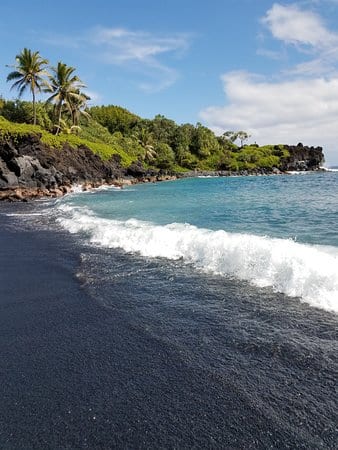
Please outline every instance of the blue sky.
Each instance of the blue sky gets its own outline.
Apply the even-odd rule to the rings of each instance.
[[[37,0],[28,4],[20,0],[13,2],[3,0],[1,4],[0,31],[1,46],[0,59],[0,94],[6,98],[15,98],[16,94],[5,81],[9,70],[5,65],[14,63],[15,56],[24,46],[38,51],[54,65],[60,60],[77,68],[77,73],[87,85],[92,104],[115,104],[123,106],[143,117],[151,118],[157,114],[163,114],[179,123],[200,121],[218,133],[226,131],[243,129],[251,134],[251,141],[259,144],[279,143],[323,145],[328,165],[338,163],[338,0],[271,1],[263,0],[142,0],[125,0],[85,2],[60,0],[56,3]]]

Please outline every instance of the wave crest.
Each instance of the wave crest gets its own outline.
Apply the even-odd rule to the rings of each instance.
[[[170,259],[181,259],[204,271],[249,281],[259,287],[272,287],[274,291],[283,293],[292,297],[297,297],[313,306],[338,313],[338,250],[333,247],[328,248],[297,243],[291,240],[244,234],[230,233],[223,230],[214,231],[187,224],[177,223],[162,226],[133,219],[121,221],[99,218],[87,210],[66,205],[60,205],[61,216],[58,220],[64,228],[73,233],[83,232],[87,234],[91,242],[109,248],[120,248],[126,251],[149,257],[162,257]]]

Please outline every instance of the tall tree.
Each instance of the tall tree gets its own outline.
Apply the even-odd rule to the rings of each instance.
[[[58,134],[61,126],[62,112],[63,106],[72,114],[72,105],[76,102],[82,102],[84,94],[80,92],[81,88],[85,87],[85,85],[76,74],[74,76],[75,68],[61,62],[58,62],[57,66],[52,68],[52,74],[49,75],[49,81],[46,85],[44,92],[53,94],[47,99],[47,102],[55,103],[55,107],[57,122],[56,134]]]
[[[209,156],[213,153],[219,150],[219,145],[217,139],[215,135],[211,130],[204,126],[200,123],[197,123],[192,141],[191,151],[200,157],[205,158]]]
[[[251,135],[244,131],[238,131],[237,134],[237,136],[241,143],[241,147],[243,147],[244,142],[250,138],[251,136]]]
[[[142,119],[142,124],[140,124],[141,118],[126,109],[119,106],[113,105],[109,105],[107,106],[95,106],[90,108],[91,117],[109,130],[110,133],[120,132],[124,135],[130,135],[134,134],[136,125],[140,125],[143,126],[147,121]]]
[[[144,152],[143,159],[147,161],[148,162],[153,162],[156,156],[156,152],[154,148],[154,138],[152,133],[146,128],[140,128],[133,136],[144,150]]]
[[[247,133],[248,132],[242,131],[225,131],[227,132],[223,133],[222,137],[224,140],[228,140],[233,143],[238,139],[239,139],[241,143],[241,147],[243,146],[244,142],[250,138],[252,136]]]
[[[10,89],[17,88],[19,92],[19,97],[21,97],[25,90],[29,88],[32,94],[33,108],[33,123],[36,124],[36,92],[41,92],[43,85],[43,77],[48,74],[45,66],[48,64],[48,60],[42,58],[38,51],[32,52],[30,49],[24,48],[20,54],[16,55],[16,62],[14,66],[15,70],[10,73],[7,77],[7,81],[16,80]]]
[[[70,103],[66,105],[71,118],[72,126],[79,127],[81,115],[87,119],[91,118],[90,117],[90,113],[86,110],[87,106],[87,103],[91,98],[86,94],[77,89],[74,93],[78,95],[78,97],[74,97],[70,99]]]

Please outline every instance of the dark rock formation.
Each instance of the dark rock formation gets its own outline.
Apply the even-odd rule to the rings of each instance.
[[[0,198],[17,198],[21,192],[23,196],[33,197],[41,195],[62,195],[72,184],[97,185],[104,183],[113,183],[125,175],[126,170],[122,167],[119,155],[114,155],[109,161],[104,161],[86,147],[72,148],[66,144],[60,149],[52,148],[44,144],[37,135],[28,135],[22,137],[0,143]]]
[[[291,146],[285,145],[286,149],[290,152],[290,156],[281,160],[280,170],[285,171],[305,171],[318,170],[324,161],[324,156],[322,147],[312,147],[304,146],[300,143],[296,146]]]
[[[51,147],[43,143],[38,135],[32,134],[0,142],[0,199],[15,200],[45,196],[59,196],[70,191],[70,187],[75,184],[81,184],[85,190],[104,184],[131,184],[139,181],[146,182],[171,179],[170,175],[163,174],[155,170],[146,170],[140,161],[133,162],[128,168],[124,168],[121,163],[121,157],[115,153],[108,161],[102,159],[85,146],[74,148],[66,144],[60,149]]]
[[[137,162],[133,162],[128,168],[127,171],[127,175],[138,178],[141,177],[145,177],[146,175],[146,170],[143,165],[140,161],[135,161]]]
[[[175,179],[176,177],[203,176],[256,175],[277,174],[281,171],[306,170],[318,170],[324,159],[322,147],[306,147],[301,144],[294,146],[286,146],[290,154],[287,158],[282,159],[280,168],[266,169],[261,168],[249,171],[232,172],[226,170],[198,172],[194,171],[181,174],[174,174],[163,171],[145,169],[141,161],[135,161],[127,168],[122,167],[120,155],[114,155],[106,162],[88,148],[84,146],[73,148],[66,144],[60,149],[50,147],[42,142],[39,136],[33,134],[0,141],[0,199],[20,200],[42,196],[60,196],[70,191],[70,187],[75,184],[81,184],[85,190],[105,183],[110,184],[131,184],[139,181],[144,182],[151,182]]]

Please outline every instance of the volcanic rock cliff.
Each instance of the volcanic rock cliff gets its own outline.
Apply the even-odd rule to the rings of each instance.
[[[44,196],[60,196],[70,191],[72,185],[81,184],[84,188],[95,187],[105,183],[118,185],[136,182],[140,180],[147,181],[161,180],[169,177],[157,171],[146,171],[141,164],[136,162],[125,168],[121,165],[121,159],[119,155],[114,155],[108,160],[103,160],[88,148],[84,146],[74,148],[65,143],[62,148],[53,148],[43,143],[38,135],[32,134],[18,137],[0,142],[0,199],[19,200]]]
[[[139,181],[158,181],[175,178],[175,175],[164,174],[157,170],[145,170],[141,162],[134,162],[127,169],[121,165],[121,159],[119,155],[114,155],[108,160],[103,160],[88,148],[84,146],[74,148],[65,143],[62,148],[53,148],[43,143],[39,135],[31,134],[10,138],[0,141],[0,199],[17,200],[45,196],[59,196],[70,191],[72,185],[80,184],[86,188],[99,186],[104,183],[113,184],[133,183]],[[289,152],[289,156],[281,160],[280,166],[273,169],[270,173],[279,173],[279,171],[308,170],[318,170],[324,159],[322,147],[307,147],[299,144],[295,146],[285,146]],[[223,172],[218,175],[228,175],[232,172]],[[196,175],[196,171],[189,176]],[[265,170],[261,173],[269,173]]]
[[[312,147],[304,146],[301,142],[296,146],[291,146],[287,145],[283,146],[289,151],[290,156],[281,160],[281,164],[279,169],[283,171],[301,171],[318,170],[324,162],[324,156],[322,147]]]

